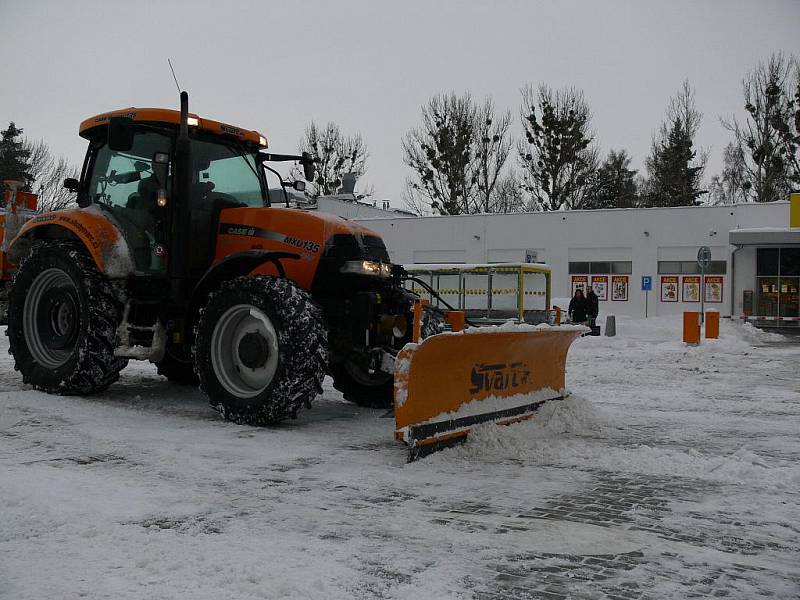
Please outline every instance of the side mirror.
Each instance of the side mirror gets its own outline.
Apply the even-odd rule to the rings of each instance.
[[[75,178],[67,178],[64,180],[63,187],[71,192],[78,192],[79,188],[79,180]]]
[[[132,119],[125,117],[111,117],[108,128],[108,146],[113,151],[127,151],[131,149],[133,145],[134,128]]]
[[[303,166],[304,172],[304,176],[307,181],[314,181],[315,169],[314,160],[310,153],[306,152],[303,152],[302,155],[301,161],[300,161]]]
[[[301,192],[305,192],[306,188],[306,181],[296,180],[292,182],[292,188],[296,191]]]

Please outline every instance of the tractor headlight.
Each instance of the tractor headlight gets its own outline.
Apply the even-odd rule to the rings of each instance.
[[[341,272],[345,273],[383,277],[389,277],[391,274],[391,265],[374,261],[364,260],[358,260],[356,261],[347,261],[341,268]]]

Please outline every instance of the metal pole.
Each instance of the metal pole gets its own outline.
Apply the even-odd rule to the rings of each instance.
[[[648,300],[649,294],[649,290],[645,290],[645,318],[649,317],[648,316],[648,304],[649,304]]]
[[[704,274],[705,270],[703,265],[701,265],[701,284],[700,288],[701,294],[701,315],[700,319],[701,325],[704,324],[704,307],[705,285],[705,276]]]

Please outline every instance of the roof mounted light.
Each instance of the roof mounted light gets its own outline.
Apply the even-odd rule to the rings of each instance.
[[[190,126],[199,126],[199,118],[191,116],[187,118],[187,125]]]
[[[259,146],[263,147],[267,147],[267,139],[263,136],[259,136]]]

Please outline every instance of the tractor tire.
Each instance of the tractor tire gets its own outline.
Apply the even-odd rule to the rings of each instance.
[[[394,377],[389,374],[376,374],[372,375],[363,371],[360,367],[349,361],[341,364],[331,365],[330,370],[334,388],[341,392],[345,400],[362,407],[387,409],[393,407],[394,387]]]
[[[51,393],[84,395],[102,391],[119,378],[119,373],[127,364],[127,360],[114,355],[117,327],[122,318],[123,304],[115,293],[108,278],[98,270],[94,262],[79,243],[61,240],[47,241],[35,246],[19,266],[10,290],[7,334],[10,342],[9,352],[15,358],[15,369],[22,373],[23,381],[37,389]]]
[[[194,364],[192,360],[184,361],[174,357],[167,349],[162,360],[156,363],[157,373],[167,378],[170,382],[178,385],[193,386],[198,386],[199,380],[194,370]]]
[[[250,277],[242,276],[223,283],[217,291],[211,294],[195,328],[194,362],[201,389],[207,396],[211,404],[226,419],[237,423],[260,426],[277,423],[288,418],[295,418],[300,407],[309,407],[314,397],[320,393],[327,366],[327,333],[321,310],[312,300],[310,295],[288,280],[264,276]]]

